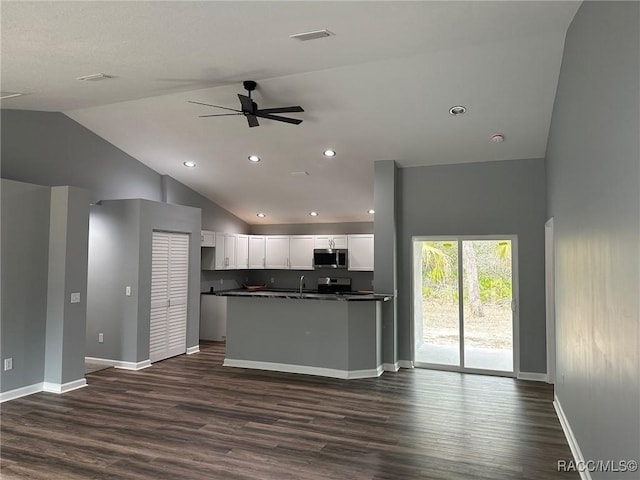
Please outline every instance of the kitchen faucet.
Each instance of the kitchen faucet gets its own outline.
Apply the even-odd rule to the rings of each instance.
[[[304,282],[304,276],[303,274],[300,278],[299,287],[299,292],[301,296],[303,292],[302,293]]]

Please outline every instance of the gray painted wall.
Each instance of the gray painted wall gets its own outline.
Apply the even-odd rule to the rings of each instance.
[[[406,360],[411,360],[411,353],[398,357],[398,331],[399,327],[398,316],[399,310],[398,285],[398,246],[397,242],[398,222],[398,168],[394,161],[376,161],[374,167],[375,176],[374,185],[374,203],[376,214],[375,226],[374,259],[375,270],[374,277],[374,288],[377,293],[392,294],[393,299],[381,305],[382,351],[383,362],[387,364],[395,364],[399,359]]]
[[[411,360],[411,281],[412,269],[411,244],[413,236],[513,234],[518,236],[520,348],[520,370],[526,372],[546,373],[544,266],[544,227],[546,212],[545,168],[543,159],[530,159],[481,163],[405,168],[399,169],[398,188],[399,210],[398,233],[398,338],[400,359]]]
[[[46,186],[72,185],[90,190],[92,202],[108,199],[129,198],[142,198],[161,201],[161,175],[61,113],[2,109],[0,113],[1,117],[2,156],[1,177]]]
[[[2,179],[1,184],[1,311],[0,334],[2,358],[13,357],[13,370],[4,372],[0,367],[0,390],[4,392],[42,382],[44,373],[49,247],[49,234],[50,188]]]
[[[187,320],[187,347],[198,345],[200,306],[200,210],[195,208],[141,200],[112,200],[93,207],[90,218],[88,304],[86,338],[87,356],[131,362],[140,362],[149,359],[149,327],[151,279],[152,231],[156,230],[186,233],[190,235],[189,250],[189,286]],[[132,293],[130,297],[125,296],[125,286],[132,286]],[[104,343],[98,343],[98,333],[104,333]]]
[[[89,211],[89,192],[75,187],[52,187],[51,194],[47,304],[46,347],[44,381],[60,384],[76,381],[84,378],[85,350],[84,342],[86,326],[87,298],[87,262]],[[78,293],[81,300],[77,303],[70,303],[71,293]]]
[[[89,234],[87,309],[86,355],[92,357],[137,362],[137,321],[139,296],[140,216],[140,201],[106,201],[99,205],[91,206]],[[132,295],[128,297],[124,296],[126,286],[132,286]],[[98,343],[98,333],[104,333],[104,343]]]
[[[14,110],[2,110],[1,115],[2,162],[0,171],[3,178],[49,186],[62,185],[72,185],[89,190],[93,204],[101,200],[138,198],[201,208],[202,213],[202,224],[204,229],[237,233],[248,233],[249,226],[226,210],[168,176],[161,175],[68,117],[61,113]],[[201,291],[207,291],[222,279],[224,288],[232,288],[242,283],[240,274],[233,272],[204,272],[202,276]]]
[[[640,106],[640,4],[636,2],[583,2],[568,32],[551,126],[547,155],[549,215],[555,217],[557,373],[556,393],[585,459],[638,459],[640,448],[639,292],[640,288],[640,148],[639,144]],[[592,472],[592,479],[637,478],[638,473],[621,474]]]
[[[221,207],[167,175],[162,175],[163,200],[167,203],[189,206],[202,209],[202,229],[207,230],[229,233],[236,233],[245,234],[249,233],[249,225],[235,216],[225,209]]]

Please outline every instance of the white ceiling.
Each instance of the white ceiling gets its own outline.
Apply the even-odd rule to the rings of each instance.
[[[174,177],[251,224],[372,221],[366,211],[373,206],[373,161],[396,160],[401,167],[544,157],[566,31],[580,2],[521,1],[299,2],[19,2],[3,1],[1,8],[1,91],[28,94],[2,101],[2,108],[60,111],[160,173]],[[260,119],[261,127],[249,128],[244,117],[198,118],[202,115],[225,112],[209,107],[190,104],[189,100],[238,108],[237,93],[244,93],[241,81],[250,79],[259,82],[254,97],[260,108],[301,105],[306,112],[292,115],[304,121],[298,126]],[[289,39],[290,34],[327,28],[336,36],[305,42]],[[101,72],[116,77],[110,80],[81,83],[76,77]],[[448,114],[449,107],[461,104],[469,110],[457,119]],[[500,145],[489,141],[493,133],[504,133],[506,141]],[[329,161],[321,153],[330,146],[339,154]],[[246,160],[249,154],[259,154],[263,160],[255,165]],[[198,166],[189,170],[181,164],[190,159]],[[309,177],[290,176],[296,171],[307,171]],[[312,209],[321,212],[315,220],[307,215]],[[264,220],[255,216],[260,210],[268,215]]]

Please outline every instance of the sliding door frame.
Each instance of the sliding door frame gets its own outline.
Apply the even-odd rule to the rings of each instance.
[[[458,242],[458,252],[462,251],[462,241],[505,240],[511,240],[512,291],[513,372],[507,372],[492,370],[468,368],[464,367],[464,311],[463,301],[464,293],[463,270],[463,260],[460,254],[458,260],[458,270],[459,286],[461,295],[458,303],[459,311],[459,327],[460,339],[459,343],[460,353],[460,364],[456,366],[416,362],[415,313],[415,281],[414,268],[410,269],[411,300],[410,304],[411,326],[410,338],[413,363],[416,367],[465,373],[482,374],[496,376],[517,377],[520,371],[519,292],[518,241],[517,235],[507,234],[503,235],[448,235],[426,236],[412,236],[410,245],[411,259],[411,266],[416,262],[414,248],[415,242],[436,241],[436,242],[449,241]]]

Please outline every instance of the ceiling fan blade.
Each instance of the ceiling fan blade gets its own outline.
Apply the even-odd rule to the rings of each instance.
[[[259,124],[258,120],[255,115],[246,115],[249,127],[254,127],[259,126]]]
[[[244,115],[244,114],[240,112],[241,113],[218,114],[204,115],[202,115],[198,116],[202,118],[205,117],[212,117],[225,116],[229,116]]]
[[[284,122],[297,125],[303,122],[301,121],[303,120],[285,117],[274,115],[258,113],[256,113],[256,117]]]
[[[198,102],[192,101],[188,101],[188,103],[190,103],[208,106],[218,108],[232,111],[237,112],[242,112],[239,110],[230,108],[216,105],[209,104]]]
[[[300,112],[304,112],[303,108],[299,106],[292,106],[290,107],[284,107],[274,108],[260,109],[256,110],[256,114],[260,113],[261,114],[287,113]]]
[[[249,97],[238,93],[238,97],[241,103],[242,111],[242,112],[247,113],[253,113],[255,112],[254,103]]]

